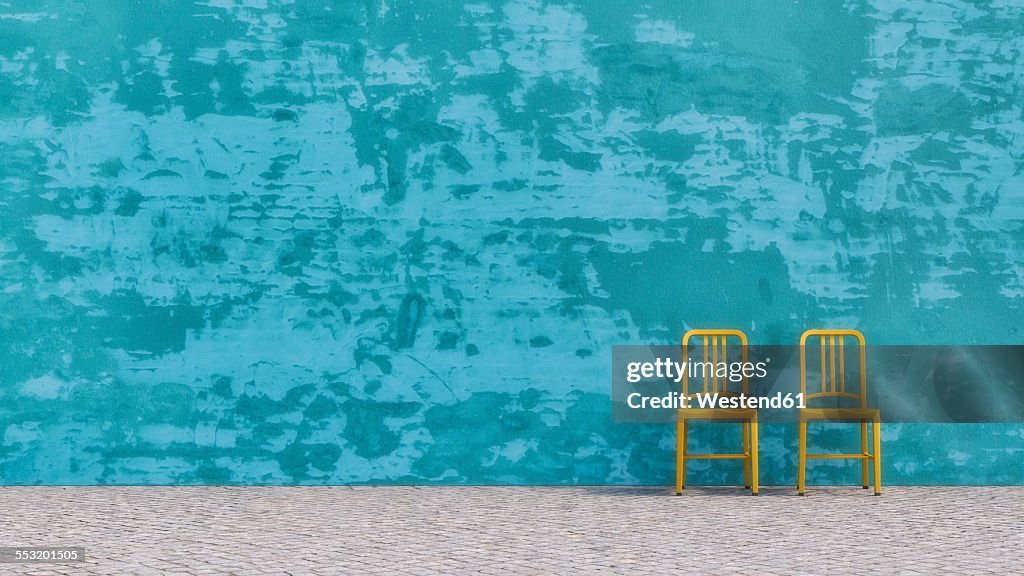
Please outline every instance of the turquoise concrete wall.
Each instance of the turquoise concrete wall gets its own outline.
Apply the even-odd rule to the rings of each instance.
[[[805,327],[857,327],[875,344],[1023,343],[1024,293],[1024,7],[1014,2],[589,1],[585,2],[391,0],[344,2],[228,0],[204,3],[15,0],[0,9],[0,481],[9,484],[184,483],[516,483],[669,484],[674,464],[671,426],[611,425],[609,372],[612,344],[675,342],[688,327],[743,328],[755,343],[793,343]],[[888,484],[1024,484],[1024,425],[888,425],[883,436]],[[794,482],[795,442],[791,428],[768,427],[761,438],[763,484]],[[694,482],[738,483],[738,465],[694,463]],[[817,463],[812,482],[857,482],[854,464]],[[835,448],[852,439],[825,429],[812,441]],[[736,431],[719,430],[697,442],[723,442]]]

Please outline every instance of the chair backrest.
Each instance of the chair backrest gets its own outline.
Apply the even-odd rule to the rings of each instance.
[[[805,402],[814,398],[835,397],[842,397],[858,399],[862,408],[867,408],[866,383],[866,356],[864,336],[857,330],[842,329],[838,330],[806,330],[800,338],[800,386]],[[855,339],[859,358],[859,389],[857,393],[848,392],[846,379],[845,342],[849,337]],[[807,350],[809,345],[813,346],[815,337],[819,340],[820,356],[820,391],[808,393],[807,386]]]
[[[703,376],[703,394],[739,395],[747,393],[748,382],[745,373],[741,370],[742,378],[740,382],[730,382],[728,375],[718,376],[720,363],[725,363],[729,368],[727,339],[732,338],[740,348],[740,361],[747,363],[747,339],[744,333],[738,330],[722,329],[712,330],[690,330],[686,332],[682,340],[683,359],[688,363],[683,372],[682,387],[684,396],[691,396],[689,389],[689,376],[691,372],[690,345],[690,339],[702,338],[703,352],[700,360],[699,373]],[[740,384],[741,393],[729,390],[729,384]],[[695,375],[699,372],[694,369]]]

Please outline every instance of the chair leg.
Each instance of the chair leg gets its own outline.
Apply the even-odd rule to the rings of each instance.
[[[751,445],[749,436],[751,427],[747,421],[742,421],[742,439],[743,451],[746,456],[744,459],[744,472],[745,488],[750,489],[751,487],[751,453],[750,449]]]
[[[865,419],[861,419],[861,454],[866,454],[868,451],[868,431],[867,422]],[[861,458],[862,486],[863,489],[868,489],[869,485],[868,458]]]
[[[685,419],[677,424],[677,453],[676,490],[676,494],[681,495],[684,488],[685,475],[686,469],[686,454],[687,428]]]
[[[752,475],[749,481],[751,485],[753,495],[758,495],[759,491],[758,464],[758,423],[756,413],[750,423],[750,457],[749,461]]]
[[[799,447],[798,454],[798,494],[803,496],[805,492],[806,444],[807,421],[801,419],[798,426],[798,443]]]
[[[880,420],[877,416],[873,421],[873,428],[872,432],[873,438],[873,449],[874,455],[873,459],[874,469],[874,492],[876,496],[881,496],[881,463],[880,440]]]

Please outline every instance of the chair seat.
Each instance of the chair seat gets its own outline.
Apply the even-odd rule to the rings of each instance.
[[[756,417],[757,409],[737,408],[685,408],[677,410],[677,421],[692,419],[704,419],[747,420]]]
[[[817,419],[832,420],[869,420],[878,421],[879,417],[879,410],[874,408],[804,408],[799,410],[800,420],[813,420]]]

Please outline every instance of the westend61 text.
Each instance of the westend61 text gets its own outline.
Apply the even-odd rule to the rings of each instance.
[[[691,408],[714,409],[734,409],[738,408],[753,409],[783,409],[806,408],[804,396],[802,393],[788,393],[784,394],[780,392],[770,396],[749,396],[744,394],[732,395],[697,393],[693,394],[688,397],[681,392],[673,392],[665,395],[655,396],[647,396],[639,392],[633,392],[627,396],[627,405],[632,409],[687,409]]]

